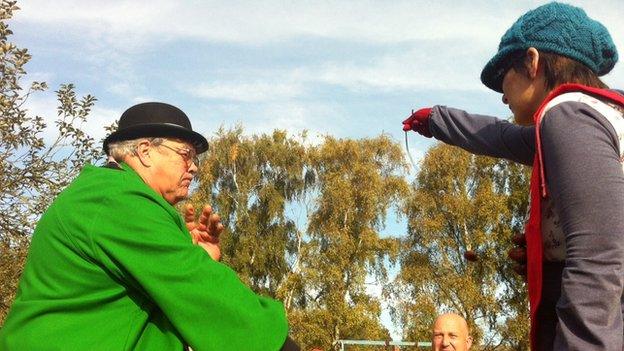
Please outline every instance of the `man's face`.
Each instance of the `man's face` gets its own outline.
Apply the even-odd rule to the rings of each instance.
[[[174,139],[165,139],[163,143],[156,146],[152,146],[154,150],[153,154],[154,166],[152,187],[163,196],[168,203],[174,204],[182,200],[188,196],[190,185],[197,170],[197,165],[193,161],[195,154],[195,150],[190,144],[180,140]]]
[[[472,341],[468,334],[468,329],[466,323],[462,317],[453,314],[440,315],[434,324],[432,340],[432,350],[437,351],[462,351],[469,350]]]

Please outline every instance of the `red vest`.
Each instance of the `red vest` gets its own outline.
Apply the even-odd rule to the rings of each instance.
[[[536,154],[534,160],[530,185],[530,208],[529,219],[525,228],[528,261],[527,266],[527,277],[530,308],[531,327],[530,331],[531,349],[535,351],[536,339],[536,328],[539,321],[535,319],[541,298],[542,286],[542,244],[541,221],[541,197],[547,198],[547,190],[540,136],[540,124],[544,109],[549,102],[558,95],[570,92],[581,92],[603,100],[610,100],[624,107],[624,96],[608,90],[584,86],[579,84],[564,84],[553,90],[541,104],[534,116],[536,132]]]

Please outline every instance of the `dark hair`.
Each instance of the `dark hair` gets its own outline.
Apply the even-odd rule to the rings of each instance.
[[[583,64],[573,59],[554,53],[541,51],[539,57],[544,70],[546,89],[551,90],[562,84],[569,83],[576,83],[598,88],[608,89],[608,86],[589,68]],[[526,63],[526,50],[520,50],[510,54],[507,59],[509,68],[513,68],[520,73],[528,74],[528,69]]]

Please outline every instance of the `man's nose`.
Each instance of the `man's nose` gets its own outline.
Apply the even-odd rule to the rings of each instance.
[[[508,104],[508,100],[505,95],[504,93],[502,96],[502,102],[507,105]]]
[[[196,174],[198,170],[198,166],[194,163],[196,162],[192,162],[188,169],[188,172],[192,174]]]

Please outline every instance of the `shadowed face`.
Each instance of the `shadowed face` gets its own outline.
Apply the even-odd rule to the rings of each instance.
[[[450,313],[439,316],[436,320],[433,327],[432,344],[432,350],[437,351],[465,351],[470,349],[472,340],[468,332],[468,327],[465,320],[459,315]]]
[[[539,107],[542,101],[541,94],[537,94],[533,81],[522,72],[518,72],[512,67],[504,77],[502,86],[503,90],[503,102],[508,105],[513,114],[516,123],[522,125],[533,125],[533,116]]]
[[[532,48],[527,50],[525,62],[526,72],[520,71],[513,67],[508,70],[505,75],[502,82],[503,98],[502,96],[503,103],[507,104],[512,112],[516,123],[522,125],[530,125],[534,124],[533,117],[548,93],[545,86],[545,79],[543,71],[539,64],[540,60],[539,53],[536,49]]]

